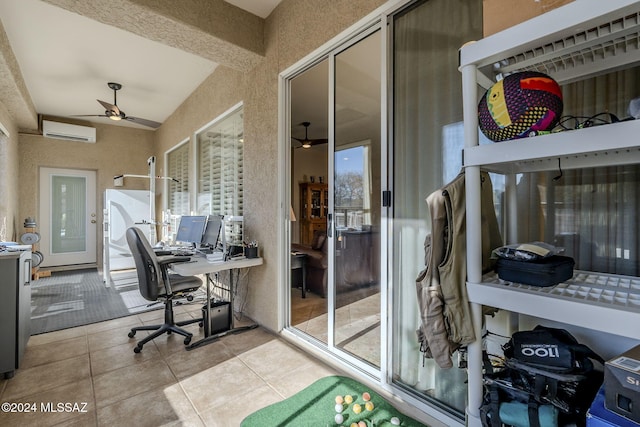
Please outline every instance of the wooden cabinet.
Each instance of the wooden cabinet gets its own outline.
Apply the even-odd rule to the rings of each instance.
[[[311,244],[313,237],[315,231],[326,231],[326,220],[328,208],[328,188],[327,184],[321,183],[300,183],[300,233],[301,243],[307,245]]]

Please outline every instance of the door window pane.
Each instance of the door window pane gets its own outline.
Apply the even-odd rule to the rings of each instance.
[[[303,254],[290,256],[290,324],[294,327],[324,344],[328,344],[328,254],[329,242],[326,238],[328,206],[329,199],[327,182],[329,162],[328,126],[329,60],[326,58],[298,75],[290,81],[291,124],[291,178],[290,195],[292,216],[291,226],[291,250]],[[307,138],[310,142],[309,148],[302,147]]]
[[[334,249],[335,324],[333,333],[336,347],[375,367],[380,367],[381,331],[380,265],[381,181],[380,155],[381,149],[381,78],[380,31],[377,31],[336,55],[335,61],[335,133],[333,206],[336,217]]]
[[[82,252],[86,250],[86,181],[84,177],[61,176],[54,176],[52,179],[52,216],[51,220],[52,232],[51,236],[52,253]]]
[[[437,400],[462,414],[465,406],[466,390],[466,371],[457,367],[457,353],[453,358],[454,368],[441,370],[432,359],[424,358],[419,345],[416,332],[421,322],[416,292],[416,277],[425,267],[423,242],[430,231],[430,222],[425,198],[459,172],[463,137],[460,124],[462,120],[462,99],[461,78],[458,68],[458,50],[465,42],[482,38],[482,2],[478,0],[432,0],[419,2],[413,7],[395,16],[393,20],[393,166],[393,287],[392,294],[394,307],[393,354],[393,381],[424,398]]]

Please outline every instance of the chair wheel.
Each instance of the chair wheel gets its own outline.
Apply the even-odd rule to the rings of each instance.
[[[187,295],[186,299],[190,302],[193,301],[194,298],[193,295]]]
[[[131,331],[128,333],[128,337],[131,338],[133,338],[134,337],[136,332],[135,331]]]
[[[136,346],[135,348],[134,346],[133,352],[137,354],[141,352],[142,348],[141,346]]]
[[[186,337],[184,340],[184,345],[189,345],[191,341],[192,338],[190,337]]]
[[[201,320],[198,324],[198,325],[201,329],[204,325],[202,321]]]

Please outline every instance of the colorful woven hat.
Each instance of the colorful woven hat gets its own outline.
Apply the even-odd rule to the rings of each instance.
[[[563,105],[561,89],[557,82],[547,75],[539,72],[526,71],[509,75],[496,83],[485,93],[478,106],[479,128],[491,140],[497,142],[530,136],[532,132],[550,130],[556,126],[562,114]]]

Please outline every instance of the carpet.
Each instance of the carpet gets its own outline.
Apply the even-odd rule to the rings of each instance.
[[[367,427],[375,427],[394,426],[391,421],[393,417],[397,418],[401,427],[419,426],[424,427],[425,425],[401,413],[383,398],[364,385],[350,378],[339,376],[330,376],[321,379],[289,398],[261,409],[246,417],[241,423],[241,427],[269,427],[284,426],[309,427],[342,425],[347,426],[363,421]],[[348,395],[353,396],[352,404],[343,403],[341,414],[344,418],[342,422],[337,423],[335,419],[336,413],[336,396],[344,397]],[[365,409],[365,402],[362,394],[366,392],[370,394],[370,401],[374,406],[372,410]],[[354,412],[356,404],[361,406],[362,412],[358,413]]]
[[[119,272],[113,275],[114,285],[110,287],[106,287],[101,276],[96,269],[86,269],[73,271],[53,272],[51,276],[32,281],[31,288],[31,335],[39,334],[113,319],[147,311],[163,308],[163,304],[153,304],[142,297],[138,289],[138,282],[135,270]]]

